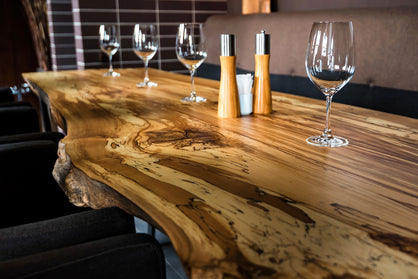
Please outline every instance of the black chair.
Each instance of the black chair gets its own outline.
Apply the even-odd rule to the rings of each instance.
[[[12,91],[9,87],[0,87],[0,106],[1,104],[1,103],[14,102],[15,100]]]
[[[17,104],[15,105],[11,104],[6,106],[0,107],[0,124],[1,122],[0,136],[23,133],[40,132],[38,116],[36,111],[33,107],[26,105]]]
[[[164,254],[159,243],[151,235],[141,234],[136,234],[133,217],[116,208],[93,210],[45,221],[8,228],[0,229],[0,278],[125,278],[162,279],[166,277]]]
[[[47,132],[49,133],[37,133],[12,135],[0,137],[0,228],[14,226],[31,222],[35,222],[79,212],[85,211],[90,209],[77,207],[70,203],[67,197],[55,180],[52,175],[53,167],[57,158],[58,141],[64,136],[59,133]]]
[[[12,89],[3,87],[0,90],[0,121],[1,127],[0,132],[0,136],[18,134],[23,133],[40,132],[38,113],[32,106],[29,102],[15,101],[13,96]]]
[[[65,136],[61,133],[57,132],[36,132],[34,133],[29,133],[17,134],[2,136],[0,136],[0,144],[6,144],[22,142],[33,141],[44,140],[48,140],[53,141],[57,146],[58,142]]]

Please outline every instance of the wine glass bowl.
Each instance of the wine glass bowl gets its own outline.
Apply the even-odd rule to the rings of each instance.
[[[351,22],[317,22],[312,25],[306,56],[305,64],[308,77],[326,97],[326,118],[324,132],[320,135],[307,138],[307,143],[319,146],[335,147],[348,145],[348,140],[344,138],[332,135],[330,127],[330,116],[332,97],[352,79],[355,69],[355,52],[353,26]]]
[[[196,71],[199,66],[203,63],[207,56],[207,52],[205,42],[205,37],[203,31],[203,24],[188,24],[184,23],[179,25],[178,30],[176,37],[176,54],[179,61],[189,70],[191,78],[191,91],[190,96],[180,99],[184,102],[204,102],[207,100],[202,97],[197,95],[194,86],[194,76]]]
[[[117,30],[115,25],[100,25],[99,29],[100,43],[100,47],[103,52],[109,57],[109,71],[102,75],[105,76],[120,76],[120,74],[114,71],[113,70],[112,61],[112,57],[118,50],[120,46],[120,44],[118,38]]]
[[[181,52],[181,50],[178,54],[178,58],[181,63],[189,70],[195,71],[199,66],[203,63],[207,56],[207,53],[201,51],[188,54],[187,52]]]
[[[149,81],[148,70],[148,63],[155,55],[158,49],[158,44],[159,46],[157,35],[157,27],[153,24],[136,24],[134,28],[133,38],[132,40],[134,53],[144,62],[145,68],[145,74],[144,81],[137,84],[138,87],[148,87],[157,86],[157,83]]]

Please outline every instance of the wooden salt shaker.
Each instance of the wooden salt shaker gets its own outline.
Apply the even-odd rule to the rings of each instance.
[[[220,57],[221,73],[219,94],[218,105],[218,117],[223,118],[235,118],[240,117],[240,108],[236,75],[236,40],[234,34],[221,34],[221,55]]]
[[[272,101],[270,79],[269,71],[270,55],[270,34],[265,34],[265,30],[262,30],[261,33],[256,33],[256,46],[255,63],[254,86],[254,105],[253,112],[256,114],[270,114],[272,111]]]

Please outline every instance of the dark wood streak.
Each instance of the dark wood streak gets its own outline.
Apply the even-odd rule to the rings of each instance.
[[[154,142],[155,144],[162,143],[172,143],[174,148],[180,149],[189,146],[193,146],[195,150],[199,149],[198,145],[202,145],[204,149],[209,148],[220,147],[227,146],[225,139],[221,134],[209,131],[205,131],[200,129],[192,129],[180,130],[173,130],[167,129],[159,130],[145,131],[140,135],[148,138],[147,142],[150,147]]]
[[[386,244],[387,245],[391,247],[395,247],[399,249],[399,250],[409,254],[417,258],[418,258],[418,241],[416,240],[405,238],[396,234],[370,233],[371,238]]]
[[[365,279],[362,277],[354,276],[354,275],[347,273],[342,274],[344,275],[336,275],[334,274],[330,275],[323,279]]]
[[[352,208],[348,206],[344,206],[337,203],[332,203],[331,205],[335,210],[337,212],[342,215],[347,214],[355,216],[367,216],[367,218],[374,219],[379,219],[379,217],[374,215],[368,214],[360,211],[356,209]]]
[[[394,199],[390,197],[384,196],[386,195],[381,195],[381,196],[390,200],[394,202],[402,205],[416,211],[418,210],[418,206],[413,204],[404,202],[397,200]],[[418,198],[418,196],[414,195],[408,195],[414,198]],[[407,194],[409,193],[404,193]]]
[[[248,200],[250,205],[260,208],[260,203],[263,202],[283,211],[284,212],[305,223],[315,223],[308,215],[298,208],[291,206],[287,201],[280,197],[271,195],[263,191],[259,187],[235,178],[235,174],[217,168],[180,158],[171,157],[169,158],[162,158],[156,163],[185,173],[192,176],[197,175],[202,179],[222,189]]]

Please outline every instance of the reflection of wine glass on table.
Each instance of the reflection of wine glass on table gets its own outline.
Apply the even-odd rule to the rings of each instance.
[[[102,76],[120,76],[120,74],[116,72],[113,71],[112,61],[112,57],[118,50],[120,46],[118,39],[116,28],[116,26],[112,25],[100,25],[99,31],[100,39],[100,46],[102,51],[108,55],[109,59],[109,70]]]
[[[305,63],[307,74],[311,81],[322,91],[326,98],[326,118],[324,131],[321,135],[310,137],[306,140],[309,144],[332,147],[343,146],[348,144],[348,140],[338,137],[332,135],[330,127],[330,113],[332,97],[351,80],[355,70],[355,53],[353,27],[352,22],[319,22],[313,24],[310,35],[307,51]]]
[[[195,91],[194,84],[194,75],[196,70],[203,62],[207,58],[207,53],[205,43],[205,37],[203,32],[203,28],[202,24],[180,24],[178,28],[178,32],[176,38],[176,51],[177,57],[182,64],[190,71],[191,79],[191,91],[190,96],[182,99],[182,101],[187,102],[205,102],[206,99],[197,95]]]
[[[145,67],[145,76],[144,81],[137,84],[138,87],[148,87],[157,86],[157,83],[149,81],[148,70],[148,62],[154,57],[156,53],[158,48],[158,44],[157,31],[155,24],[136,24],[134,28],[133,39],[133,49],[135,53],[140,59],[144,61]]]

